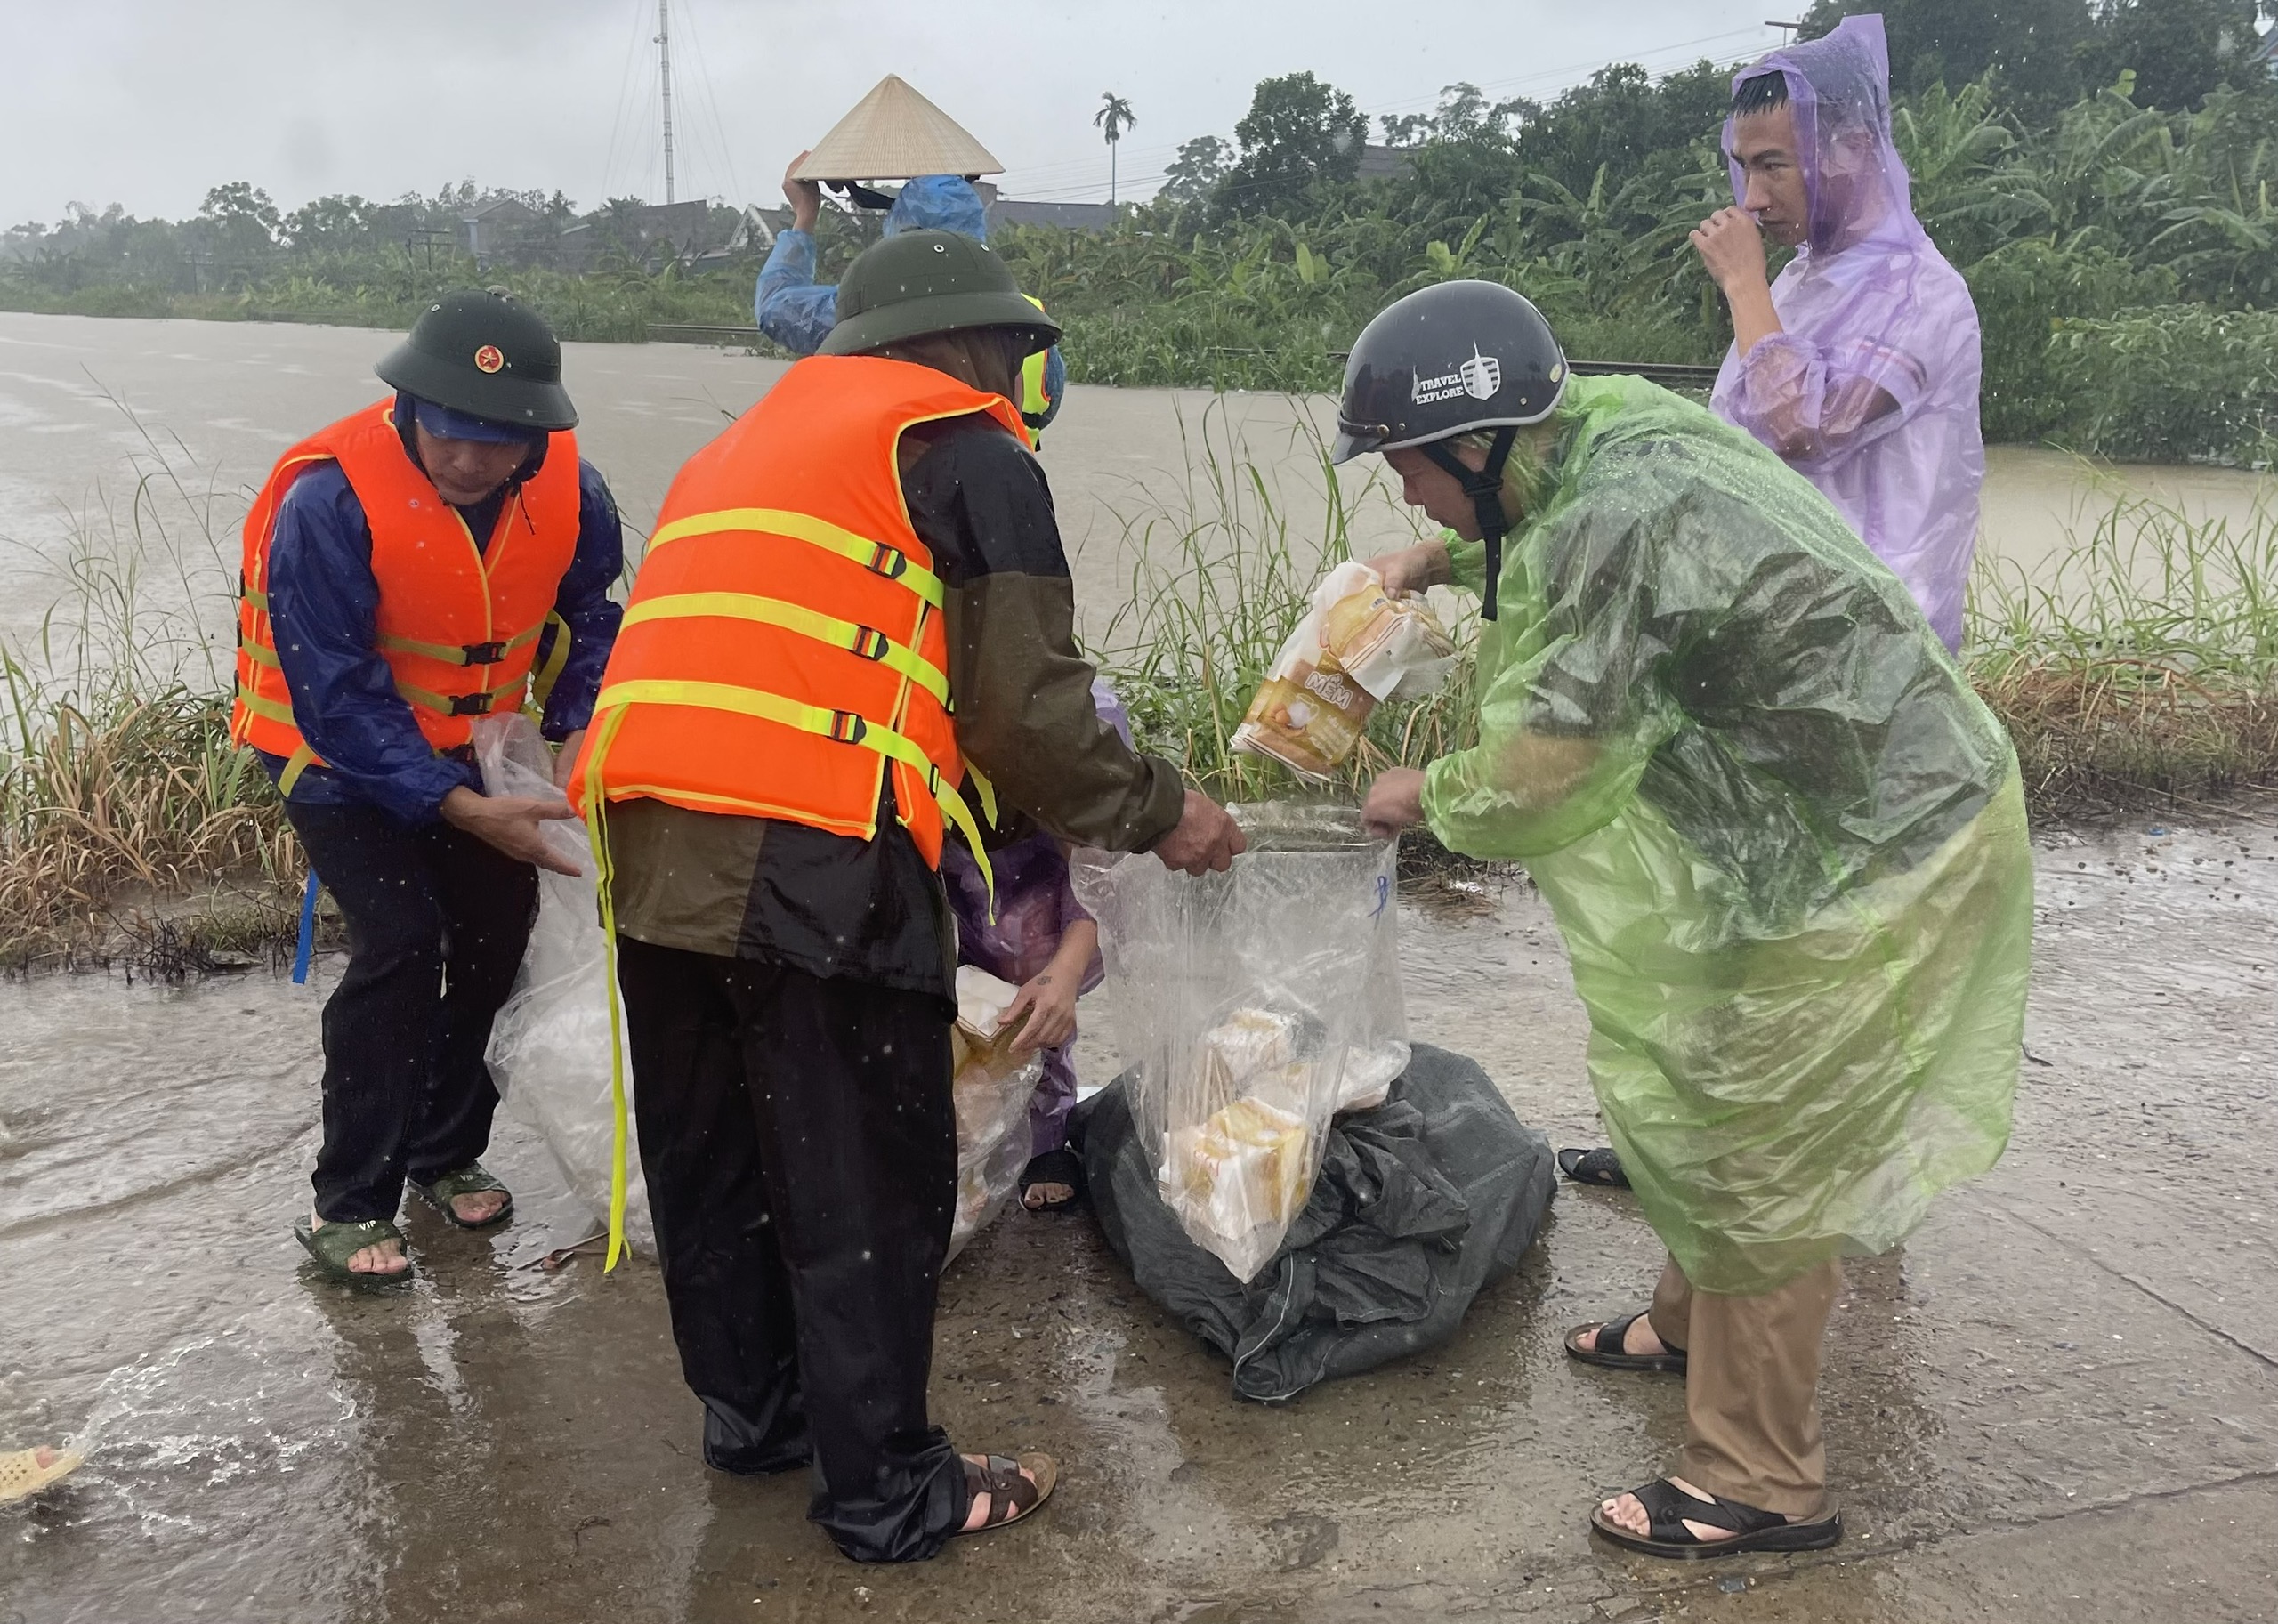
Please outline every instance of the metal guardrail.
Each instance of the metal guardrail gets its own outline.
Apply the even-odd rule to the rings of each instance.
[[[1634,375],[1668,388],[1706,392],[1713,387],[1719,370],[1717,367],[1686,364],[1572,360],[1568,363],[1574,373],[1585,376]],[[651,323],[645,327],[650,341],[728,346],[756,345],[762,335],[756,326]],[[1345,360],[1348,352],[1330,351],[1329,360]],[[1230,353],[1238,351],[1222,347],[1213,352]]]

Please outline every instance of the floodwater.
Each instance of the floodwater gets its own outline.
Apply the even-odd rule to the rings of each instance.
[[[152,603],[202,597],[217,609],[236,578],[237,517],[277,456],[303,435],[377,397],[370,367],[398,338],[389,332],[307,326],[0,314],[0,565],[15,588],[0,596],[0,641],[24,647],[66,586],[60,570],[79,533],[119,553],[142,547],[141,589]],[[1316,451],[1327,403],[1274,396],[1076,386],[1046,441],[1045,456],[1073,562],[1084,629],[1100,638],[1133,589],[1126,524],[1152,518],[1163,543],[1192,512],[1216,513],[1208,452],[1235,446],[1263,468],[1301,558],[1319,541],[1325,508]],[[581,410],[581,448],[608,476],[629,524],[644,537],[678,465],[781,375],[783,364],[731,351],[683,345],[566,345],[565,379]],[[2156,497],[2198,515],[2245,522],[2259,502],[2278,503],[2278,480],[2232,470],[2123,465],[2101,470],[2037,448],[1996,448],[1989,456],[1985,553],[2033,578],[2123,492]],[[1353,498],[1355,547],[1402,545],[1413,532],[1380,481]],[[1349,473],[1367,485],[1377,462],[1367,458]]]
[[[936,1410],[964,1447],[1051,1449],[1064,1462],[1062,1492],[1034,1523],[900,1571],[853,1567],[803,1521],[804,1483],[707,1474],[650,1267],[529,1266],[591,1231],[528,1134],[505,1130],[494,1160],[520,1192],[517,1221],[481,1237],[409,1215],[423,1275],[409,1293],[374,1297],[312,1279],[288,1232],[316,1143],[317,988],[254,975],[173,989],[74,976],[0,990],[0,1447],[69,1437],[91,1454],[80,1475],[33,1506],[0,1508],[0,1621],[120,1624],[214,1617],[240,1624],[428,1624],[436,1620],[1209,1621],[1735,1619],[1851,1623],[2269,1619],[2278,1585],[2278,821],[2044,837],[2034,997],[2014,1148],[1993,1174],[1948,1196],[1900,1252],[1854,1265],[1830,1335],[1824,1404],[1830,1469],[1853,1533],[1836,1553],[1688,1567],[1616,1556],[1583,1532],[1588,1505],[1664,1467],[1682,1424],[1677,1384],[1583,1369],[1559,1356],[1564,1326],[1643,1302],[1660,1254],[1626,1194],[1570,1188],[1523,1270],[1483,1297],[1451,1345],[1267,1410],[1231,1398],[1228,1369],[1135,1290],[1087,1220],[1008,1214],[948,1273],[936,1349]],[[1415,1034],[1479,1058],[1516,1109],[1560,1145],[1594,1142],[1580,1014],[1547,911],[1523,883],[1409,899],[1402,926]],[[1082,1065],[1095,1080],[1111,1065],[1112,1035],[1094,1023]]]

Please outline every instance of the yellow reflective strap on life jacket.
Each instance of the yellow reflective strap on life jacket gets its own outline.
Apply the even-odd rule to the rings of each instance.
[[[480,698],[487,702],[482,709],[462,711],[456,707],[456,699],[416,685],[399,681],[395,684],[397,692],[409,703],[444,715],[481,715],[519,707],[511,702],[521,693],[524,683],[520,679],[495,689],[461,697],[470,699]]]
[[[280,774],[277,787],[281,798],[289,798],[295,786],[307,768],[319,761],[315,753],[304,741],[295,748]]]
[[[240,651],[255,663],[281,672],[281,661],[273,650],[246,639],[239,643]]]
[[[291,707],[260,696],[240,685],[237,696],[238,699],[250,713],[288,726],[297,726]]]
[[[268,596],[265,592],[242,586],[240,595],[245,602],[259,612],[267,614],[269,607]]]
[[[993,876],[977,824],[961,794],[945,780],[922,747],[901,734],[851,713],[815,707],[759,690],[721,683],[641,678],[605,686],[596,702],[596,713],[639,704],[681,705],[752,716],[845,744],[855,745],[899,762],[921,773],[945,817],[966,840],[993,898]]]
[[[558,611],[550,611],[544,624],[556,628],[554,637],[530,674],[530,692],[525,708],[531,712],[533,720],[542,720],[544,709],[570,656],[573,637],[570,628]]]
[[[776,626],[876,661],[917,684],[946,707],[949,699],[949,676],[914,650],[870,628],[780,600],[738,593],[706,592],[674,594],[634,603],[626,610],[622,625],[628,626],[655,619],[707,617],[734,618]]]
[[[973,787],[981,809],[982,815],[989,826],[994,828],[998,823],[998,806],[993,785],[967,758],[965,764],[966,774]]]
[[[691,515],[660,527],[650,537],[650,552],[687,536],[736,531],[765,533],[798,540],[844,557],[885,578],[901,583],[932,608],[941,608],[945,592],[938,577],[899,549],[873,540],[816,517],[788,510],[763,508],[736,508]]]
[[[497,663],[489,660],[479,661],[470,658],[470,648],[485,648],[490,645],[441,644],[384,633],[376,635],[375,643],[379,649],[414,654],[442,663],[462,666]],[[539,634],[539,627],[533,627],[521,634],[497,644],[502,656],[534,642]]]
[[[625,1083],[623,1023],[615,946],[616,932],[613,904],[613,869],[608,844],[603,764],[627,709],[619,708],[602,720],[586,765],[584,813],[595,863],[597,895],[604,941],[610,1035],[613,1136],[605,1273],[613,1271],[624,1252],[624,1218],[627,1198],[628,1115]]]
[[[1049,349],[1030,354],[1023,362],[1022,371],[1022,397],[1018,408],[1024,422],[1031,432],[1031,442],[1044,425],[1052,403],[1046,387]],[[1023,295],[1023,298],[1041,312],[1045,308],[1042,302],[1032,295]]]

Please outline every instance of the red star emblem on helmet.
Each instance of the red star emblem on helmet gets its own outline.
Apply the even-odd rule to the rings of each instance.
[[[493,374],[501,370],[506,363],[500,350],[496,345],[485,344],[476,351],[473,359],[474,364],[479,370],[486,374]]]

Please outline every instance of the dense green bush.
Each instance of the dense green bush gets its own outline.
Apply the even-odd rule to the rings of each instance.
[[[2051,344],[2051,373],[2059,380],[2070,404],[2064,432],[2080,450],[2120,459],[2210,460],[2267,468],[2278,465],[2278,311],[2223,311],[2199,304],[2143,310],[2108,319],[2066,318],[2058,322]]]

